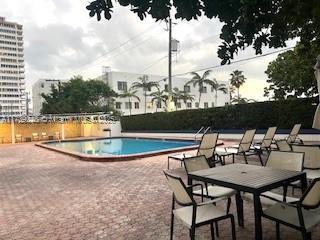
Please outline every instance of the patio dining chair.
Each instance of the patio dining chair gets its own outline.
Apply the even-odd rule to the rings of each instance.
[[[218,150],[215,153],[221,160],[224,164],[225,162],[225,157],[228,156],[232,155],[232,160],[234,164],[235,161],[235,155],[242,155],[244,158],[246,164],[248,164],[247,157],[248,156],[254,155],[258,155],[261,164],[263,167],[263,162],[261,156],[261,151],[259,150],[252,150],[251,146],[255,135],[256,129],[250,129],[252,130],[247,130],[243,135],[241,140],[239,144],[229,147],[224,148],[224,151]]]
[[[295,152],[304,152],[305,154],[303,167],[303,171],[307,173],[307,179],[312,180],[316,178],[320,178],[320,146],[296,145],[292,145],[292,150]]]
[[[231,197],[236,194],[236,191],[230,188],[223,187],[214,185],[209,185],[209,187],[207,183],[204,184],[205,187],[201,190],[195,190],[193,191],[193,195],[204,196],[208,198],[214,199],[217,198],[227,198],[227,212],[228,214],[230,208],[231,202]],[[210,167],[206,158],[204,155],[199,155],[201,156],[196,156],[184,159],[184,163],[187,174],[191,172],[207,169],[211,168]],[[188,184],[192,185],[192,183],[188,176]]]
[[[302,139],[298,138],[298,136],[301,126],[301,124],[295,124],[292,129],[290,133],[289,132],[289,136],[286,139],[286,140],[289,144],[296,143],[303,143]]]
[[[265,166],[271,168],[295,171],[302,171],[303,164],[304,158],[304,153],[300,152],[273,151],[271,151],[269,155]],[[278,201],[291,202],[295,202],[299,200],[299,199],[292,197],[287,197],[287,190],[289,183],[283,186],[283,192],[282,194],[271,191],[264,192],[260,197],[261,204],[264,206],[270,206],[274,204]],[[245,193],[241,196],[246,200],[253,201],[253,194]]]
[[[293,228],[300,231],[304,240],[311,240],[311,232],[320,222],[320,178],[315,178],[304,194],[297,202],[293,204],[282,202],[278,202],[269,208],[262,211],[262,216],[266,218],[276,222],[276,233],[277,239],[280,239],[280,224]]]
[[[205,202],[197,203],[188,189],[200,184],[197,184],[187,187],[184,183],[181,178],[168,173],[169,172],[164,171],[168,184],[170,188],[173,192],[172,203],[171,217],[170,240],[173,240],[174,220],[175,218],[179,219],[189,230],[190,239],[193,240],[195,239],[195,228],[205,225],[210,225],[211,233],[211,238],[215,240],[214,232],[214,228],[213,223],[226,219],[230,219],[232,228],[232,239],[235,240],[236,239],[235,230],[235,225],[234,216],[231,214],[227,214],[222,210],[214,204],[221,199],[217,199]],[[182,207],[176,208],[176,203]]]
[[[219,134],[217,133],[209,133],[207,132],[202,136],[197,152],[196,156],[203,155],[207,158],[207,160],[215,164],[214,159],[214,154],[217,143],[218,138]],[[194,156],[195,155],[183,153],[182,154],[170,155],[168,157],[167,169],[169,169],[170,165],[169,164],[170,159],[172,159],[180,161],[182,166],[182,164],[185,157],[186,158]]]
[[[257,142],[253,144],[253,148],[259,150],[267,150],[265,151],[270,152],[274,137],[277,130],[277,127],[269,127],[261,142]]]

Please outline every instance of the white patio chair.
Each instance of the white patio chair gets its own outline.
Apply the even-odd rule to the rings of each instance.
[[[288,142],[286,142],[288,141],[284,139],[282,140],[277,140],[276,143],[277,147],[279,151],[292,151],[292,149]]]
[[[308,180],[312,180],[320,177],[320,146],[297,145],[292,145],[292,150],[295,152],[304,152],[305,154],[304,158],[303,171],[306,172]]]
[[[34,141],[38,141],[39,139],[39,134],[37,133],[32,133],[32,140]]]
[[[187,187],[183,182],[181,178],[168,173],[169,172],[164,172],[168,182],[169,186],[173,192],[172,205],[171,219],[170,240],[174,239],[173,238],[174,218],[178,219],[189,229],[189,233],[191,240],[195,240],[195,230],[197,227],[210,224],[211,234],[212,239],[214,239],[214,230],[213,223],[226,219],[230,219],[232,228],[232,239],[235,240],[236,239],[235,230],[234,216],[231,214],[227,214],[221,209],[214,205],[219,199],[212,200],[207,202],[196,203]],[[183,206],[179,208],[175,208],[175,203],[181,206]],[[195,184],[190,188],[200,184]]]
[[[224,198],[228,199],[227,204],[227,212],[228,214],[230,208],[231,202],[231,197],[236,194],[236,191],[230,188],[223,187],[214,185],[209,185],[205,183],[205,187],[203,189],[203,193],[199,190],[194,190],[193,193],[194,195],[203,196],[214,199],[217,198]],[[187,174],[191,172],[207,169],[211,168],[210,167],[206,158],[204,155],[200,155],[202,156],[196,156],[184,159],[184,163]],[[188,177],[188,184],[192,184],[192,183]]]
[[[298,152],[273,151],[271,151],[269,155],[266,163],[266,167],[280,169],[295,171],[302,171],[303,164],[304,158],[304,153]],[[270,191],[264,192],[260,197],[261,204],[265,207],[270,206],[274,204],[278,201],[291,202],[295,202],[299,200],[299,199],[292,197],[287,197],[287,186],[283,186],[283,193],[281,194]],[[242,196],[244,200],[253,201],[253,195],[245,192]]]
[[[302,139],[299,139],[298,136],[301,126],[301,124],[295,124],[292,129],[289,135],[286,139],[286,141],[290,144],[298,142],[299,143],[303,143]]]
[[[265,150],[269,152],[270,152],[271,148],[271,145],[273,142],[274,137],[277,130],[277,127],[269,127],[261,142],[257,142],[253,144],[253,148],[259,150]]]
[[[214,164],[214,154],[217,143],[218,138],[219,134],[217,133],[205,133],[202,137],[197,152],[196,156],[204,155],[207,159],[207,160],[212,161],[213,161]],[[194,156],[194,155],[191,154],[181,153],[182,154],[170,155],[168,157],[167,169],[169,169],[169,160],[172,159],[180,161],[182,165],[182,163],[184,158],[186,158]]]
[[[235,161],[235,155],[242,155],[244,158],[246,164],[248,164],[247,157],[248,156],[254,155],[258,155],[261,165],[263,165],[263,162],[261,156],[261,151],[253,151],[251,147],[255,135],[256,129],[251,129],[253,130],[248,130],[244,133],[242,138],[239,144],[229,147],[224,148],[224,150],[219,149],[214,153],[224,162],[225,157],[228,156],[232,155],[232,160],[234,164]]]
[[[262,214],[262,216],[276,222],[276,233],[277,239],[280,239],[280,224],[282,224],[300,231],[304,240],[311,239],[311,232],[320,222],[320,178],[316,178],[311,184],[302,197],[294,204],[287,203],[283,202],[278,202],[269,208],[265,209]]]

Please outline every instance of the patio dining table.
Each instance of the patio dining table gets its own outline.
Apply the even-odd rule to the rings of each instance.
[[[242,227],[244,223],[243,212],[243,201],[240,192],[242,191],[253,194],[254,204],[255,236],[255,239],[258,240],[262,239],[261,210],[261,206],[260,197],[261,193],[286,185],[297,180],[301,180],[303,191],[307,186],[306,174],[303,172],[299,172],[265,167],[245,164],[232,164],[193,172],[188,174],[188,179],[189,183],[195,180],[230,188],[237,190],[236,199],[238,223]]]

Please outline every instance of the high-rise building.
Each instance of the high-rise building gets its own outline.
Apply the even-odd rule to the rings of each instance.
[[[19,116],[24,115],[26,110],[25,89],[24,55],[23,38],[23,25],[13,22],[6,21],[5,17],[0,17],[0,116]]]

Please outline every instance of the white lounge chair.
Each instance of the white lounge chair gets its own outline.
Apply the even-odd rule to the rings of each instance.
[[[215,154],[220,158],[223,163],[225,163],[225,157],[228,156],[232,155],[232,160],[234,164],[235,160],[235,155],[242,155],[244,158],[246,164],[248,164],[247,157],[248,156],[254,155],[258,155],[261,165],[263,165],[263,162],[261,156],[261,151],[257,151],[252,149],[251,147],[255,134],[256,130],[254,129],[250,129],[252,130],[247,130],[244,134],[239,144],[229,147],[227,147],[223,149],[218,149],[217,147]]]
[[[214,154],[217,143],[218,138],[219,134],[217,133],[205,133],[202,137],[198,148],[196,156],[204,155],[207,159],[207,160],[212,161],[214,160]],[[186,158],[194,156],[195,155],[190,154],[182,153],[181,154],[171,155],[168,156],[168,161],[167,166],[168,170],[170,166],[169,163],[170,159],[173,159],[181,162],[182,165],[182,163],[184,158]]]

